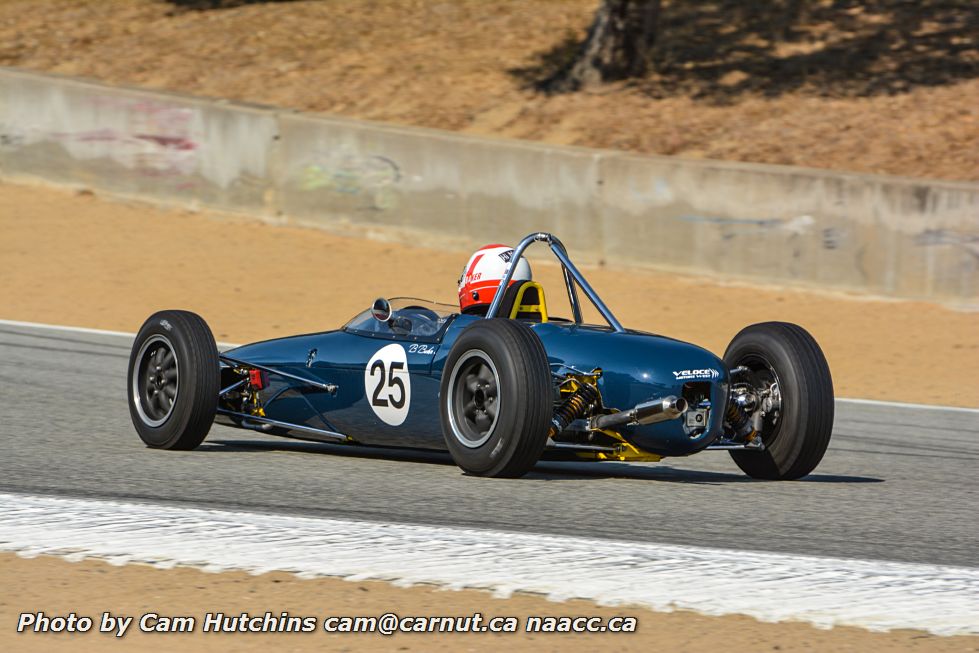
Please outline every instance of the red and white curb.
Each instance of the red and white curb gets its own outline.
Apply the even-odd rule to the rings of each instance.
[[[0,551],[11,551],[27,558],[47,553],[75,561],[93,557],[117,565],[140,563],[159,567],[188,566],[208,571],[242,570],[257,574],[272,571],[294,572],[302,577],[330,576],[354,580],[372,579],[391,581],[398,585],[429,584],[451,589],[486,589],[503,598],[517,591],[543,594],[553,600],[583,599],[609,605],[635,605],[662,611],[685,609],[709,615],[745,614],[766,622],[805,621],[822,628],[848,624],[873,630],[918,629],[939,635],[979,635],[979,568],[967,568],[775,554],[584,538],[188,508],[173,506],[0,493]]]

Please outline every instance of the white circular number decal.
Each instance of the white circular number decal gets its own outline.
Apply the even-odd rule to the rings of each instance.
[[[401,425],[406,419],[410,404],[410,378],[407,366],[407,356],[403,346],[399,344],[390,344],[377,351],[367,364],[364,379],[367,398],[375,414],[384,422],[393,426]]]

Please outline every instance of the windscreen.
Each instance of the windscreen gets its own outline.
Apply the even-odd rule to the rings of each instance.
[[[391,319],[386,322],[381,322],[373,317],[370,309],[363,311],[345,325],[344,330],[365,334],[392,337],[423,338],[434,338],[440,334],[452,316],[458,313],[457,306],[422,299],[406,297],[397,297],[389,300],[392,310]]]

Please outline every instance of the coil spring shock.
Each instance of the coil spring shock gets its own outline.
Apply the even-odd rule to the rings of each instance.
[[[749,411],[746,405],[732,398],[728,403],[726,414],[726,418],[729,423],[737,434],[750,441],[754,437],[756,430],[752,422],[752,415]]]
[[[579,387],[555,410],[550,431],[548,437],[553,437],[565,429],[571,422],[584,416],[589,408],[599,400],[599,393],[595,386],[586,382],[582,382]]]

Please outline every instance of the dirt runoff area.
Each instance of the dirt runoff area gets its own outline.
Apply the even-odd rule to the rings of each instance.
[[[61,189],[0,183],[0,318],[135,332],[146,317],[163,308],[182,308],[198,312],[209,322],[218,340],[238,343],[339,327],[378,297],[411,296],[456,303],[456,282],[469,254],[409,247],[398,244],[342,237],[316,229],[270,225],[252,219],[115,201]],[[736,284],[659,272],[630,272],[585,267],[590,282],[626,326],[680,338],[722,354],[731,338],[747,324],[773,320],[795,322],[809,330],[824,349],[832,372],[836,396],[979,407],[975,370],[979,368],[979,313],[955,311],[928,303],[866,299],[859,296]],[[563,288],[557,264],[534,260],[535,276],[549,293],[553,313],[559,314]]]
[[[652,71],[646,78],[565,94],[544,94],[537,86],[573,58],[599,4],[598,0],[451,0],[355,0],[272,2],[239,0],[0,0],[0,65],[92,77],[104,81],[250,101],[359,118],[523,139],[687,157],[749,161],[933,178],[979,180],[979,6],[972,0],[915,3],[898,0],[755,3],[732,0],[697,2],[664,0]]]
[[[716,652],[893,651],[933,653],[976,651],[979,637],[938,637],[915,631],[872,632],[845,626],[823,631],[802,623],[767,624],[742,616],[710,617],[688,612],[665,613],[627,607],[601,607],[585,601],[553,602],[530,594],[499,600],[482,591],[448,591],[429,588],[398,588],[382,582],[352,582],[336,579],[302,579],[282,572],[253,576],[243,573],[210,574],[182,567],[166,571],[139,565],[114,567],[100,561],[68,562],[52,556],[26,560],[9,553],[0,554],[0,575],[4,580],[4,591],[0,596],[0,646],[3,650],[48,652],[111,649],[154,652],[161,650],[218,651],[314,650],[353,651],[469,651],[506,650],[516,652],[563,651],[613,651]],[[366,633],[326,633],[321,626],[312,633],[202,633],[205,614],[263,616],[267,613],[317,617],[320,624],[328,616],[380,616],[390,611],[403,616],[450,616],[517,617],[521,630],[528,616],[636,618],[637,628],[634,633],[398,633],[391,636]],[[15,633],[20,612],[24,609],[51,617],[71,614],[93,618],[93,629],[86,633]],[[195,618],[194,632],[144,633],[139,628],[140,617],[150,612],[165,617],[190,616]],[[103,612],[136,618],[122,639],[97,632]],[[150,627],[160,621],[153,618],[146,622]]]

